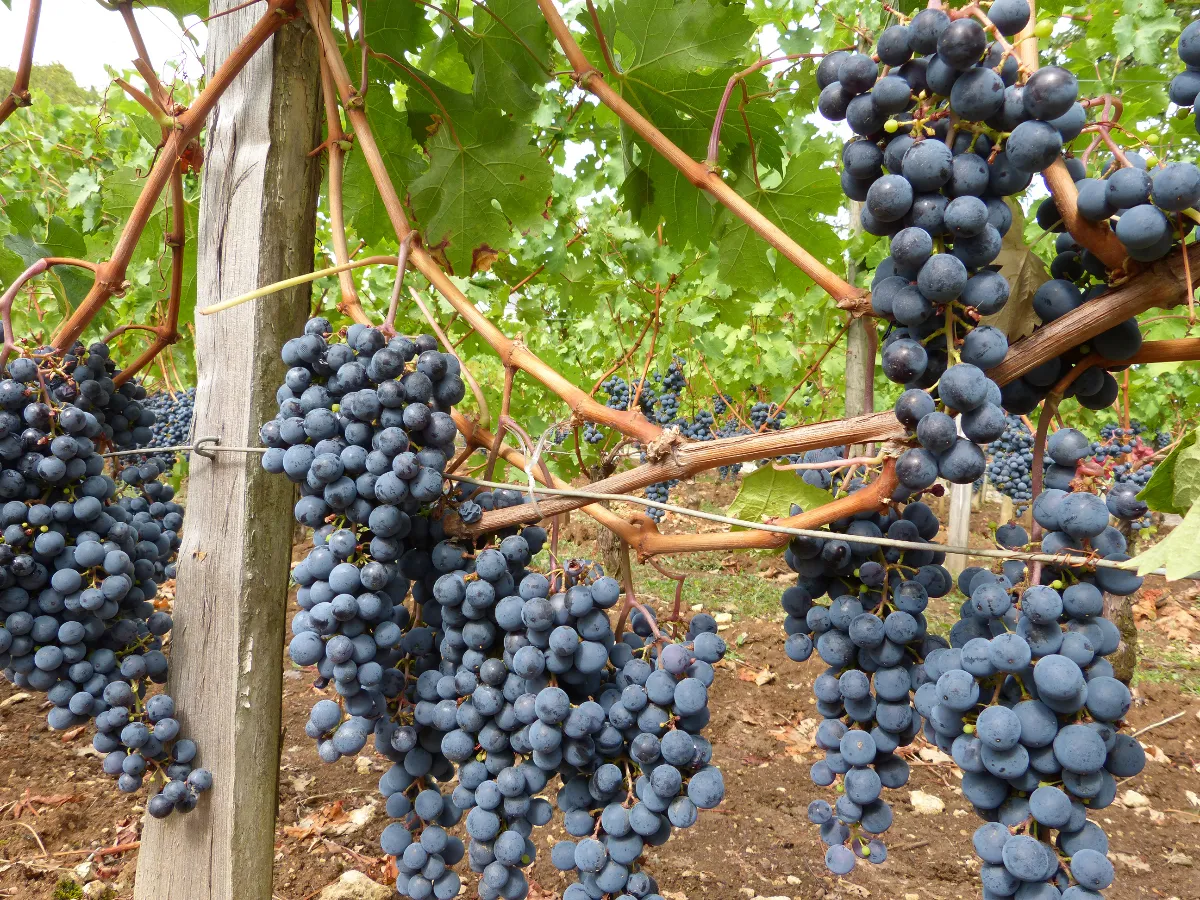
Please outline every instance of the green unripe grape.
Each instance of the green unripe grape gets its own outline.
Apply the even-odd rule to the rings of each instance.
[[[1050,19],[1044,19],[1037,22],[1034,29],[1034,33],[1036,37],[1044,39],[1050,37],[1054,28],[1054,21]]]
[[[885,132],[892,134],[896,133],[899,128],[899,124],[897,120],[893,119],[890,119],[885,122],[884,127]]]

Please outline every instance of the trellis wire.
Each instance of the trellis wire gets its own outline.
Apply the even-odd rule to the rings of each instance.
[[[831,532],[754,522],[651,500],[627,494],[611,494],[579,490],[490,481],[446,473],[445,478],[460,483],[495,489],[507,489],[529,494],[531,502],[536,503],[536,494],[594,500],[627,502],[689,517],[753,530],[805,537],[830,538]],[[1006,560],[1040,561],[1062,565],[1076,564],[1136,572],[1134,560],[1121,561],[1081,559],[1065,552],[1057,555],[985,548],[958,547],[934,542],[923,543],[880,537],[846,535],[847,542],[870,544],[901,549],[926,550],[934,548],[947,554]],[[111,452],[101,455],[106,457],[194,451],[211,459],[214,452],[265,454],[267,447],[220,447],[218,437],[205,437],[193,444]],[[1165,575],[1165,569],[1153,569],[1145,575]],[[1184,577],[1192,579],[1200,578],[1198,573]]]
[[[1088,560],[1064,554],[1057,555],[985,548],[957,547],[934,542],[923,543],[880,537],[847,535],[843,538],[850,543],[864,543],[902,549],[927,550],[934,548],[948,554],[972,556],[1006,560],[1014,559],[1055,563],[1065,565],[1073,561],[1091,566],[1131,571],[1137,570],[1132,560],[1121,562],[1106,560]],[[754,522],[669,504],[625,494],[613,494],[538,486],[535,492],[547,496],[563,496],[602,501],[623,501],[695,518],[749,529],[805,537],[830,538],[831,532]],[[447,473],[447,479],[483,487],[509,489],[530,494],[531,502],[536,502],[531,489],[524,484],[487,481]],[[1165,575],[1165,569],[1156,569],[1146,574]]]

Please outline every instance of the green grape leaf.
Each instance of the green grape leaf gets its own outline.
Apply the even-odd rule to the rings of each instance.
[[[1134,558],[1138,566],[1137,571],[1140,576],[1160,567],[1165,567],[1167,581],[1179,580],[1196,572],[1200,553],[1200,503],[1196,503],[1187,511],[1182,523],[1174,528],[1165,538]]]
[[[426,146],[430,156],[430,168],[410,184],[410,201],[427,246],[442,257],[453,272],[464,274],[489,268],[497,253],[511,244],[513,228],[524,230],[533,226],[545,209],[550,190],[552,170],[535,145],[530,143],[524,129],[512,126],[506,132],[487,138],[467,139],[441,127]]]
[[[346,219],[361,238],[371,243],[395,241],[396,235],[364,157],[360,150],[353,148],[347,157],[343,182],[343,206]],[[390,108],[373,109],[371,120],[372,130],[387,172],[402,197],[405,188],[424,168],[424,163],[410,133],[407,115]]]
[[[805,512],[832,502],[832,496],[827,492],[806,483],[794,471],[780,471],[770,465],[766,465],[743,477],[737,494],[728,509],[730,516],[752,522],[761,522],[768,518],[788,517],[791,513],[791,504],[798,503]]]
[[[735,184],[736,189],[757,209],[815,257],[831,264],[835,263],[841,250],[841,242],[831,226],[814,215],[816,209],[836,208],[841,194],[838,176],[833,169],[822,166],[823,157],[815,151],[790,157],[783,179],[775,187],[757,186],[749,172],[744,167]],[[769,245],[747,225],[726,210],[720,214],[725,227],[718,240],[720,278],[733,286],[757,293],[780,284],[801,294],[811,283],[795,265],[772,251]]]
[[[1200,443],[1194,442],[1189,446],[1181,449],[1175,465],[1173,492],[1174,503],[1177,508],[1190,509],[1200,497]]]
[[[541,101],[532,86],[541,82],[548,67],[549,33],[545,20],[536,4],[522,0],[489,0],[485,7],[476,10],[473,15],[473,31],[467,34],[463,29],[454,29],[465,58],[473,73],[473,94],[478,109],[496,108],[511,112],[532,112]]]
[[[1132,56],[1136,61],[1147,65],[1161,63],[1163,54],[1162,46],[1165,39],[1178,33],[1180,28],[1179,20],[1175,14],[1167,10],[1163,0],[1121,0],[1121,14],[1116,20],[1110,36],[1115,39],[1117,55],[1121,57]]]
[[[632,168],[622,186],[621,193],[632,214],[647,233],[652,232],[661,221],[664,226],[664,238],[673,245],[682,248],[685,242],[698,249],[708,248],[713,222],[715,201],[705,192],[698,189],[677,169],[657,153],[649,157],[646,167]]]
[[[739,61],[754,30],[741,5],[710,0],[626,0],[600,16],[618,71],[606,73],[606,77],[617,91],[674,143],[695,159],[704,157],[718,106],[730,76],[745,65]],[[761,97],[739,107],[743,92],[737,85],[722,124],[721,143],[728,149],[746,145],[752,136],[760,163],[777,168],[781,165],[783,119],[778,108]],[[594,36],[590,16],[581,13],[581,21],[588,28],[582,43],[591,60],[601,60],[604,53]],[[765,74],[757,73],[743,80],[746,92],[760,96],[769,90]],[[652,151],[642,147],[643,155]]]
[[[4,237],[4,247],[21,258],[25,269],[40,259],[52,256],[84,257],[87,253],[85,241],[79,232],[60,217],[54,216],[50,219],[45,240],[38,242],[22,235],[10,234]],[[93,282],[91,275],[75,267],[58,266],[54,268],[50,283],[56,285],[56,294],[60,285],[62,294],[73,307],[79,303],[87,293]]]
[[[187,16],[193,16],[203,19],[209,15],[209,3],[205,0],[150,0],[145,5],[163,9],[173,14],[181,21]]]
[[[425,15],[426,7],[411,0],[369,0],[364,9],[364,18],[367,43],[371,50],[398,60],[405,60],[405,52],[415,52],[427,41],[433,37],[433,31]],[[347,45],[346,53],[352,74],[361,66],[361,47],[356,41],[354,45]]]
[[[638,71],[651,80],[656,74],[689,72],[720,67],[741,53],[754,31],[754,24],[746,17],[742,4],[697,0],[628,0],[615,6],[611,17],[620,35],[613,43],[613,52],[625,76]]]
[[[1161,462],[1156,465],[1147,484],[1137,496],[1157,512],[1182,514],[1189,508],[1176,503],[1177,468],[1183,455],[1197,445],[1200,431],[1196,431],[1184,436],[1176,448]],[[1198,466],[1195,457],[1191,455],[1189,466]],[[1187,480],[1190,485],[1198,474],[1192,473]]]
[[[100,181],[97,175],[87,169],[82,168],[75,171],[67,181],[67,204],[69,208],[75,208],[82,205],[88,198],[100,190]]]

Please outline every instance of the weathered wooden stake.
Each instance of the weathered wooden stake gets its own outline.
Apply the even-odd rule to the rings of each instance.
[[[866,317],[851,318],[846,337],[845,378],[845,398],[844,415],[849,417],[875,412],[874,385],[878,339],[874,320]],[[861,231],[860,213],[862,204],[852,201],[850,205],[850,219],[852,234]],[[849,456],[869,455],[872,451],[872,444],[855,444],[849,450]],[[856,261],[851,256],[847,268],[847,280],[853,284],[857,275]]]
[[[971,509],[973,488],[971,484],[951,484],[949,494],[949,514],[947,526],[947,542],[953,546],[968,546],[970,527]],[[967,556],[956,554],[947,555],[945,566],[955,579],[967,565]],[[958,434],[962,435],[961,419],[958,423]]]
[[[263,472],[258,454],[219,453],[213,460],[191,455],[187,519],[180,556],[169,688],[178,703],[185,733],[200,745],[199,762],[214,772],[215,786],[192,813],[145,821],[135,887],[136,900],[269,900],[271,894],[281,712],[282,657],[294,490],[286,480]],[[198,309],[288,276],[312,271],[320,160],[306,156],[319,142],[318,44],[308,24],[299,18],[277,34],[248,64],[209,118],[201,206],[198,240]],[[226,446],[256,445],[259,425],[275,415],[274,393],[285,371],[278,352],[284,340],[299,333],[308,310],[309,288],[305,287],[195,321],[198,380],[194,434],[219,437]],[[207,63],[210,75],[262,13],[254,6],[209,21]],[[216,0],[211,13],[233,8],[235,0]]]

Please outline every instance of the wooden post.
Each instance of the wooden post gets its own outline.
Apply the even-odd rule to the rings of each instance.
[[[850,417],[875,412],[874,395],[874,380],[878,340],[874,320],[866,317],[854,317],[850,321],[846,336],[845,379],[845,416]],[[861,203],[851,201],[850,208],[851,233],[856,233],[862,230],[860,219]],[[851,446],[849,456],[867,455],[871,452],[872,444]],[[857,274],[856,260],[850,258],[847,269],[847,280],[853,284]]]
[[[953,546],[968,546],[971,511],[971,505],[973,489],[971,484],[951,484],[950,489],[949,514],[947,529],[947,542]],[[946,559],[945,566],[955,579],[967,565],[967,556],[958,554],[949,554]],[[958,422],[958,434],[962,435],[961,418]]]
[[[270,900],[280,740],[282,660],[294,498],[291,483],[263,471],[259,454],[218,453],[213,461],[192,454],[185,530],[180,552],[169,688],[178,703],[184,732],[199,744],[199,762],[214,773],[215,785],[192,813],[145,821],[135,887],[136,900]],[[243,70],[209,118],[199,225],[197,263],[197,309],[285,277],[312,271],[321,161],[307,153],[320,142],[318,44],[308,24],[299,18],[276,34]],[[301,332],[311,292],[307,286],[194,321],[198,377],[194,432],[198,437],[219,436],[225,446],[257,446],[259,426],[276,414],[274,395],[285,370],[278,351],[285,340]],[[207,63],[210,75],[262,13],[252,6],[209,21]],[[213,14],[235,7],[236,0],[216,0]]]
[[[1012,499],[1008,495],[1004,494],[1001,500],[1001,510],[999,520],[1000,524],[1005,524],[1014,519],[1014,505]]]
[[[968,485],[953,484],[950,489],[948,533],[948,543],[953,546],[967,546],[969,538],[972,486]],[[946,560],[945,566],[955,578],[966,566],[967,556],[950,553]]]

